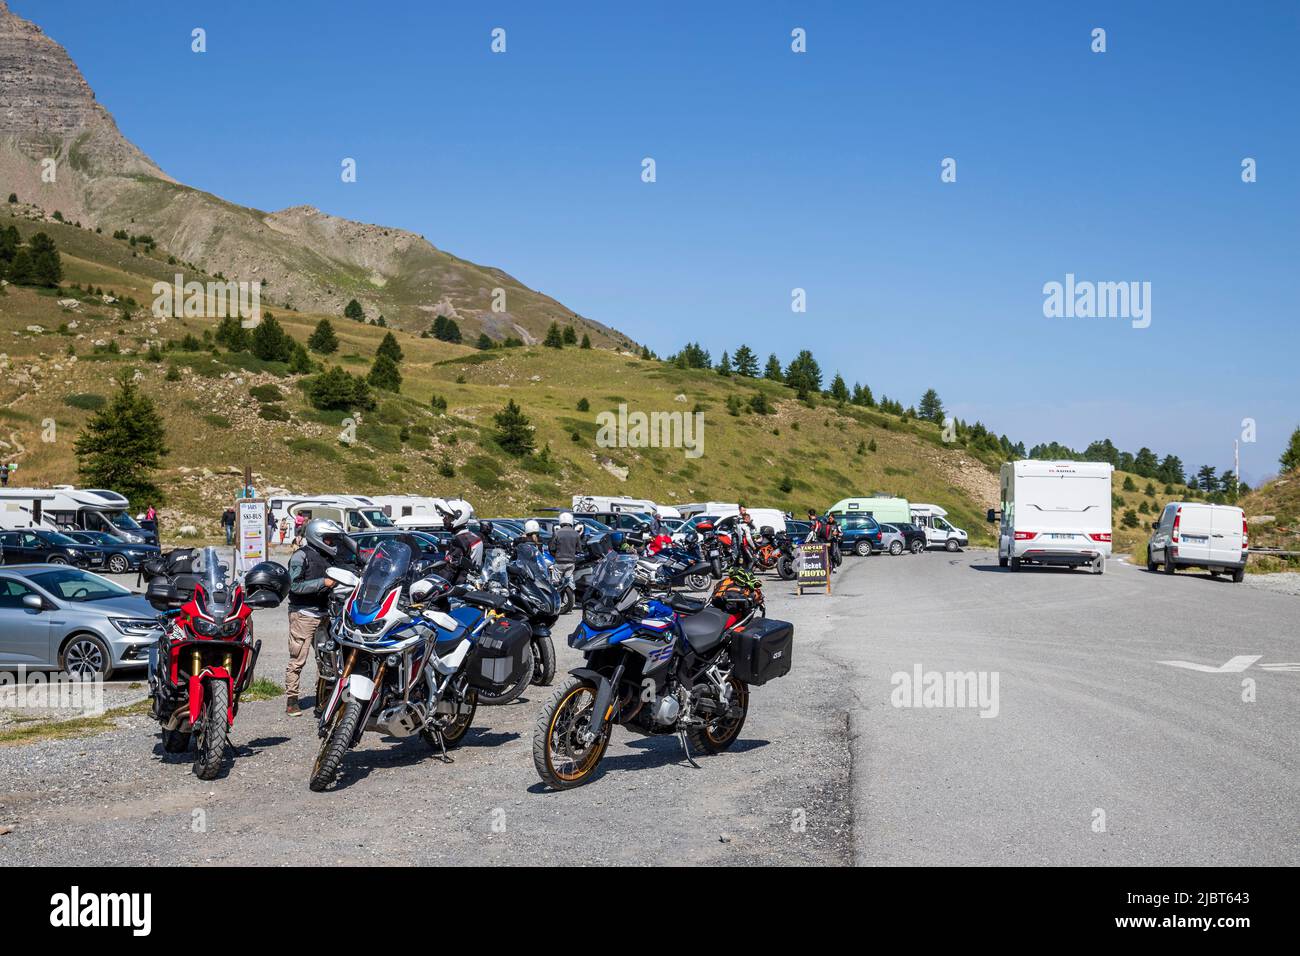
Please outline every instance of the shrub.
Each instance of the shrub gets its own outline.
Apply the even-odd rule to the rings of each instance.
[[[102,395],[91,393],[79,393],[65,396],[64,400],[65,404],[83,410],[96,411],[104,407],[107,399]]]

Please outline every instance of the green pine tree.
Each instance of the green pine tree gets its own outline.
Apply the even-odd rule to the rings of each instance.
[[[328,319],[321,319],[307,342],[308,348],[319,354],[330,355],[336,352],[339,346],[337,335]]]
[[[511,399],[503,409],[493,416],[497,427],[496,436],[497,442],[505,452],[518,457],[522,457],[532,452],[534,448],[533,431],[529,421],[517,404]]]
[[[544,346],[557,349],[563,348],[564,342],[563,335],[557,323],[552,322],[549,328],[543,344]]]
[[[366,316],[363,308],[356,299],[351,299],[344,309],[344,317],[357,322],[365,322]]]
[[[400,392],[402,377],[397,364],[390,355],[381,352],[377,354],[367,378],[367,383],[375,388],[393,392]]]
[[[743,344],[737,348],[733,360],[734,371],[740,376],[752,378],[758,376],[758,360],[754,352],[747,345]]]
[[[152,398],[140,391],[129,370],[123,370],[117,379],[118,391],[109,404],[95,413],[74,442],[74,452],[78,460],[78,472],[85,484],[92,487],[112,489],[126,496],[134,508],[162,502],[162,494],[154,479],[154,474],[168,451],[164,426]]]
[[[394,364],[400,363],[404,357],[404,353],[392,332],[387,332],[377,349],[376,354],[386,356],[392,360]]]

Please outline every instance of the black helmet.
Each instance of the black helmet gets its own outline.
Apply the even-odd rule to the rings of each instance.
[[[257,564],[246,573],[243,584],[246,603],[255,608],[277,607],[288,595],[290,584],[290,577],[287,568],[275,562],[268,561]]]
[[[480,537],[486,542],[490,542],[493,538],[494,526],[492,520],[480,520],[478,531]]]

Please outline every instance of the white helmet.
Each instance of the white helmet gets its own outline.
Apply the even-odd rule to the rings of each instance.
[[[469,503],[461,499],[435,499],[435,508],[443,516],[444,526],[449,530],[456,531],[466,527],[473,511]]]
[[[539,523],[534,519],[528,519],[524,525],[524,531],[525,535],[536,534],[540,534],[541,530]]]
[[[559,517],[558,522],[560,526],[567,526],[572,527],[574,523],[573,514],[564,511]]]

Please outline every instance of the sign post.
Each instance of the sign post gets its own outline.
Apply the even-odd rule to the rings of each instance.
[[[824,542],[805,542],[799,545],[797,576],[797,594],[802,595],[805,589],[821,589],[827,594],[831,594],[830,571],[830,545]]]
[[[240,577],[251,567],[269,558],[269,543],[267,539],[266,514],[266,502],[262,499],[242,498],[237,501],[237,525],[235,570]]]

